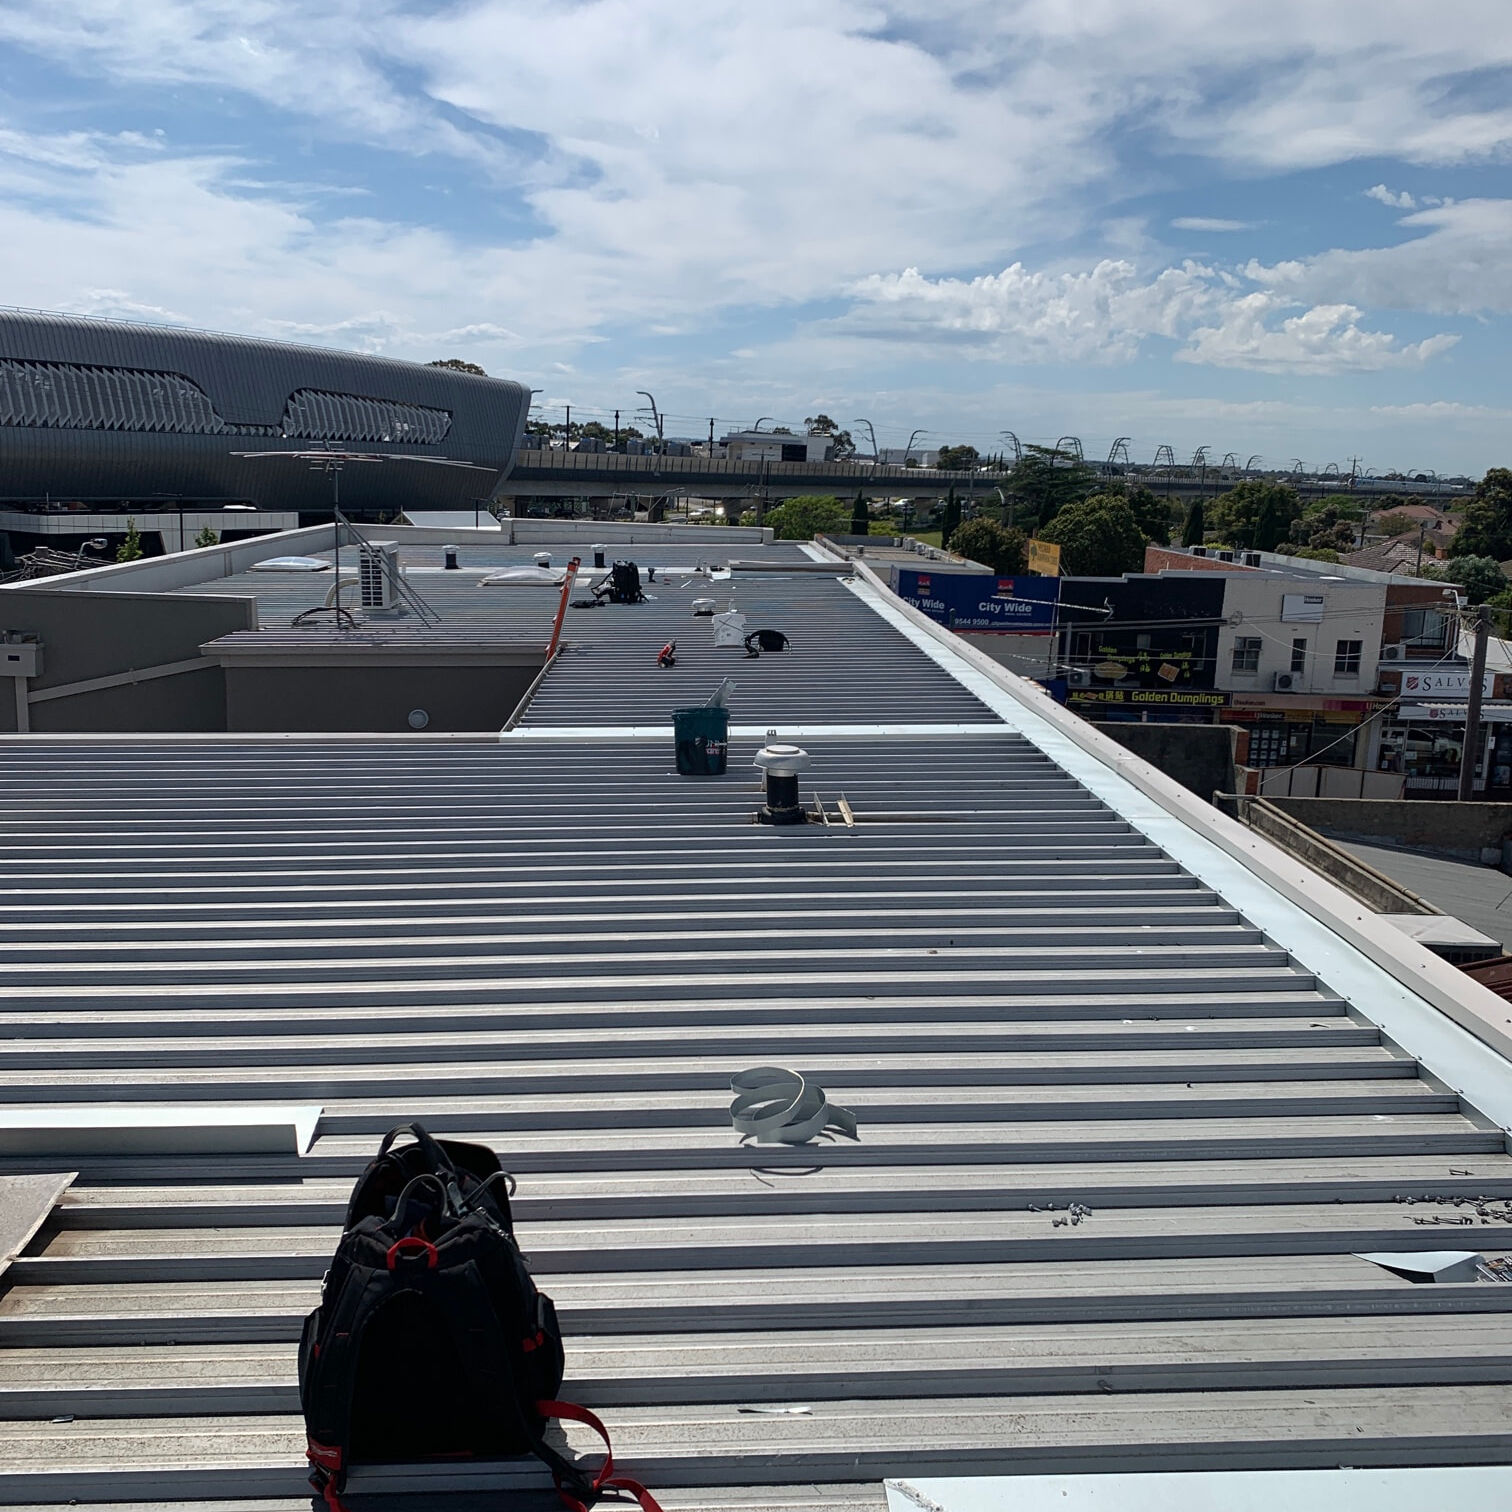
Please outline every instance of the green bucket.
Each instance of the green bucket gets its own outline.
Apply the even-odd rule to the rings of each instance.
[[[721,706],[700,706],[673,710],[677,771],[684,776],[723,776],[727,768],[729,710]]]

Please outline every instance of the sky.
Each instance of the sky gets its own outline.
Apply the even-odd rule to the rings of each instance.
[[[1272,466],[1471,474],[1512,463],[1512,5],[1506,0],[847,0],[531,0],[5,0],[0,7],[0,297],[12,305],[200,326],[415,359],[462,357],[533,387],[546,419],[633,418],[653,392],[674,436],[827,414],[879,445],[971,443],[983,451],[1076,435],[1093,459],[1123,436],[1138,463],[1163,445]]]

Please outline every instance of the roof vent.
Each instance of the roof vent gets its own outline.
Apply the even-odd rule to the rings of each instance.
[[[768,743],[755,756],[753,764],[765,770],[766,790],[766,803],[756,814],[758,822],[776,825],[804,824],[807,818],[799,803],[799,774],[809,766],[809,754],[795,745]]]
[[[592,546],[593,566],[597,569],[604,569],[606,565],[607,546],[603,544],[595,544]]]
[[[551,565],[551,557],[550,552],[536,552],[533,559],[536,566],[543,568],[549,568]]]
[[[459,570],[459,556],[458,547],[454,545],[446,545],[443,549],[445,570]]]

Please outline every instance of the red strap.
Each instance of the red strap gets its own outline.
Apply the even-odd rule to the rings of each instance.
[[[664,1512],[644,1485],[628,1477],[615,1475],[611,1441],[607,1431],[599,1418],[588,1409],[566,1402],[541,1400],[535,1403],[536,1411],[543,1417],[580,1422],[594,1430],[604,1442],[606,1452],[604,1462],[592,1480],[590,1489],[596,1496],[606,1490],[623,1490],[634,1496],[644,1512]],[[588,1512],[588,1507],[574,1495],[558,1484],[559,1497],[571,1512]]]
[[[326,1480],[321,1488],[323,1497],[330,1512],[349,1512],[337,1491],[334,1481]]]

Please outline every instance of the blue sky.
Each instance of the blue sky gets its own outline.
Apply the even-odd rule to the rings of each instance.
[[[630,415],[650,388],[678,433],[818,413],[871,419],[884,446],[922,426],[933,442],[1081,437],[1090,456],[1125,435],[1138,461],[1163,444],[1289,463],[1472,472],[1512,463],[1512,176],[1512,7],[1503,0],[1242,0],[767,0],[760,6],[656,0],[410,0],[7,0],[0,12],[0,284],[12,304],[172,321],[412,357],[463,356],[536,387],[553,415]]]

